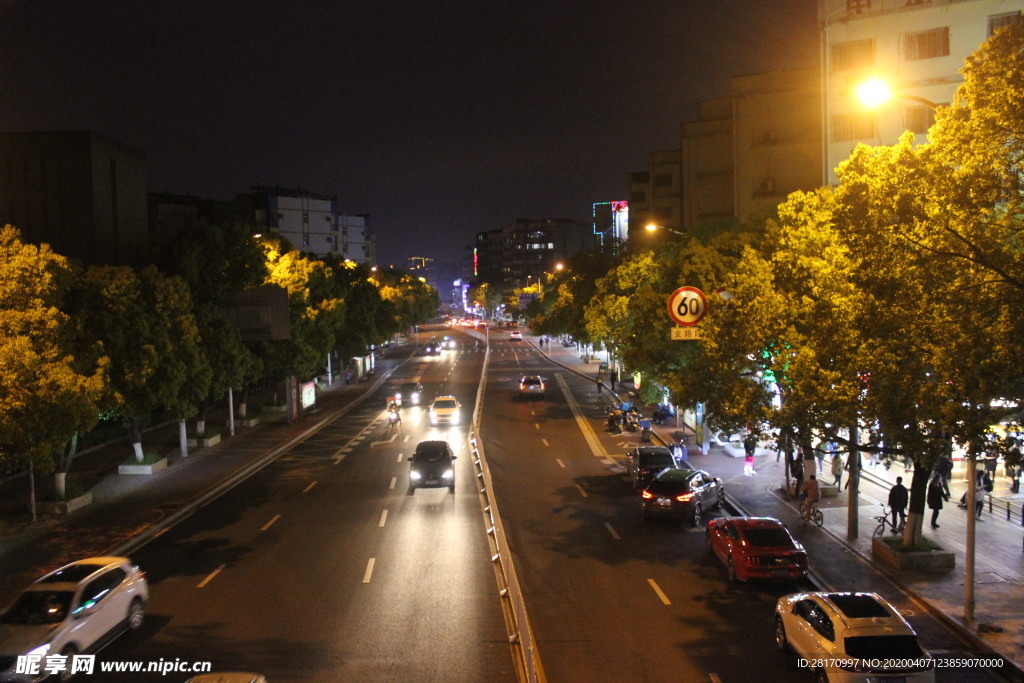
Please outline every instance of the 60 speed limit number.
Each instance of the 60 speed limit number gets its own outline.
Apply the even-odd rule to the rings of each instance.
[[[692,326],[697,325],[707,310],[707,299],[703,292],[695,287],[685,286],[679,288],[672,293],[668,300],[668,310],[670,318],[680,326]]]

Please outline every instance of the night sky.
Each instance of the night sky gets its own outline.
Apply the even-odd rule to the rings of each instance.
[[[93,130],[146,153],[150,190],[225,199],[261,183],[338,196],[343,213],[371,213],[381,263],[390,264],[413,254],[454,261],[479,231],[503,227],[517,218],[565,217],[588,222],[592,202],[626,199],[626,173],[646,169],[648,151],[678,148],[680,123],[695,118],[695,102],[728,94],[730,76],[817,64],[818,52],[815,0],[633,0],[629,2],[553,0],[264,1],[208,0],[0,0],[0,130]]]

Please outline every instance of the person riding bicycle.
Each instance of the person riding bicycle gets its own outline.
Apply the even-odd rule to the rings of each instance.
[[[815,507],[820,498],[820,488],[815,474],[811,474],[804,484],[802,490],[805,495],[804,515],[803,516],[804,521],[809,521],[812,515]]]

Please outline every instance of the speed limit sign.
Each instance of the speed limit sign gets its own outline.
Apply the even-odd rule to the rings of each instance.
[[[680,326],[692,326],[697,325],[707,310],[707,301],[703,292],[695,287],[684,286],[674,291],[668,299],[668,310],[670,318]]]

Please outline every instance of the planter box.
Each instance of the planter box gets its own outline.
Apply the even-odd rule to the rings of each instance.
[[[837,487],[833,485],[821,485],[820,483],[819,488],[822,497],[837,497],[839,492]]]
[[[260,422],[260,417],[248,417],[243,419],[237,420],[243,428],[248,428],[257,426]]]
[[[129,475],[139,474],[150,475],[160,471],[167,467],[167,459],[163,458],[152,464],[123,464],[119,466],[118,473]]]
[[[264,406],[259,410],[263,413],[270,415],[285,415],[288,406],[282,405],[279,406],[275,405],[267,405],[269,406]]]
[[[203,438],[194,438],[190,437],[186,439],[187,443],[189,447],[208,447],[219,443],[221,439],[221,435],[219,433]]]
[[[941,550],[928,550],[904,552],[894,549],[878,537],[872,537],[872,554],[885,566],[896,571],[911,570],[939,571],[955,568],[955,556],[953,552]]]
[[[58,501],[57,506],[59,513],[64,514],[68,514],[76,510],[87,506],[93,502],[92,492],[88,492],[80,496],[64,501]]]

